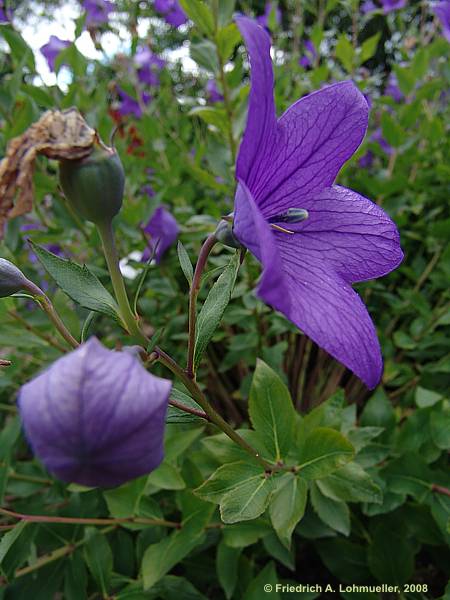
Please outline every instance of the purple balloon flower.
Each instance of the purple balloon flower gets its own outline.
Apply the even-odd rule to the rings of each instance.
[[[305,50],[305,54],[299,60],[299,64],[305,69],[312,66],[318,55],[314,45],[309,39],[304,42]]]
[[[168,24],[178,28],[182,25],[187,22],[188,18],[177,0],[154,0],[154,7],[156,11],[160,13]]]
[[[406,3],[406,0],[381,0],[381,3],[383,7],[385,14],[387,14],[395,10],[401,9],[401,8],[405,7]]]
[[[450,42],[450,0],[444,0],[437,3],[432,6],[432,10],[441,23],[442,28],[442,32],[447,41]]]
[[[0,0],[0,23],[7,23],[10,21],[11,17],[11,10],[5,7],[5,4],[3,0]]]
[[[108,0],[83,0],[82,5],[86,13],[86,27],[97,27],[108,22],[110,13],[114,10],[114,3]]]
[[[370,137],[371,141],[376,142],[384,153],[389,156],[392,154],[393,150],[392,146],[387,142],[383,136],[382,130],[379,127]]]
[[[149,48],[145,47],[139,49],[134,57],[134,63],[137,68],[138,78],[141,82],[151,86],[159,86],[159,73],[165,65],[165,61],[159,57],[153,54]]]
[[[375,328],[363,303],[350,284],[387,274],[399,265],[403,257],[396,226],[382,209],[356,192],[333,184],[341,167],[355,152],[365,135],[368,119],[368,106],[364,97],[351,81],[330,85],[297,101],[277,121],[273,93],[274,82],[268,34],[251,19],[239,16],[237,23],[247,45],[252,71],[247,123],[236,166],[238,185],[235,199],[234,232],[239,241],[249,249],[262,264],[263,272],[258,291],[259,297],[282,313],[317,343],[356,374],[372,389],[379,381],[382,373],[382,358]]]
[[[41,47],[40,50],[43,55],[46,59],[50,70],[53,72],[55,71],[55,62],[59,54],[66,48],[71,45],[72,42],[66,40],[62,40],[57,37],[52,35],[49,40],[49,42]]]
[[[141,107],[148,105],[152,99],[148,93],[142,93],[140,103],[135,99],[125,92],[122,88],[118,87],[117,89],[120,100],[120,105],[118,111],[120,115],[125,116],[130,115],[134,115],[137,119],[141,119],[143,111]]]
[[[220,92],[217,85],[216,80],[212,79],[207,82],[206,87],[206,91],[208,99],[211,103],[215,103],[223,101],[224,97],[223,96]]]
[[[387,81],[384,93],[392,98],[396,102],[400,102],[405,98],[399,87],[397,77],[395,73],[391,72]]]
[[[25,432],[33,450],[49,471],[64,481],[90,486],[113,487],[150,472],[160,464],[163,458],[163,442],[165,418],[172,382],[152,375],[145,370],[136,356],[131,353],[111,351],[102,346],[96,338],[92,338],[74,351],[59,359],[46,370],[21,388],[18,403]]]
[[[177,222],[170,212],[162,206],[158,206],[143,230],[146,234],[150,236],[149,244],[143,253],[142,260],[147,261],[153,253],[155,261],[158,264],[166,250],[176,241],[180,230]]]

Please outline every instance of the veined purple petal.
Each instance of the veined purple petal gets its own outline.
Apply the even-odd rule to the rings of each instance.
[[[83,485],[109,487],[118,485],[155,469],[162,462],[164,425],[171,382],[151,375],[131,353],[110,351],[102,346],[95,338],[91,338],[88,342],[56,361],[45,371],[21,388],[19,399],[19,408],[26,435],[35,453],[49,470],[64,481],[72,481]]]
[[[249,18],[243,17],[237,17],[236,22],[244,38],[247,47],[251,65],[251,82],[248,112],[246,128],[239,151],[236,169],[237,178],[246,182],[247,186],[251,189],[252,183],[258,180],[259,174],[269,167],[270,159],[267,158],[275,142],[276,130],[276,117],[273,93],[274,79],[272,65],[270,58],[270,38],[266,31]]]
[[[239,17],[236,21],[244,37],[250,57],[252,73],[247,125],[237,161],[237,177],[245,182],[266,218],[282,211],[321,188],[331,186],[343,164],[352,156],[363,140],[368,124],[368,105],[363,95],[351,81],[334,84],[308,95],[294,103],[276,123],[273,93],[273,73],[270,55],[270,39],[265,31],[249,18]]]
[[[363,303],[346,279],[339,271],[348,277],[349,271],[332,252],[327,255],[330,245],[326,246],[322,255],[317,239],[311,244],[315,234],[306,235],[285,233],[272,230],[244,185],[240,181],[236,196],[234,232],[240,241],[246,245],[262,264],[263,273],[257,293],[263,300],[281,312],[315,342],[350,369],[371,388],[376,386],[382,375],[382,358],[375,328]],[[355,240],[355,236],[350,236],[358,251],[367,252],[372,240]],[[353,276],[363,269],[356,258],[352,258]],[[342,252],[350,254],[346,247],[347,237],[342,244]],[[344,196],[355,192],[338,188]],[[392,263],[390,271],[398,265]],[[363,212],[368,206],[363,202]],[[371,266],[376,271],[375,260]]]

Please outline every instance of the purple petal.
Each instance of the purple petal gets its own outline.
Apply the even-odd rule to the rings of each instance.
[[[265,220],[250,193],[241,182],[237,191],[234,231],[239,240],[243,242],[262,263],[263,273],[258,293],[263,300],[281,312],[315,342],[350,369],[371,388],[376,386],[382,375],[382,360],[379,344],[374,326],[361,299],[337,270],[349,275],[337,259],[331,260],[325,256],[318,258],[319,250],[308,236],[273,231]],[[363,237],[361,251],[367,251],[367,244]],[[353,259],[353,267],[358,270],[357,260]]]
[[[402,8],[406,5],[406,0],[381,0],[381,3],[383,7],[385,14],[387,14],[395,10]]]
[[[267,218],[294,205],[296,201],[322,188],[331,186],[343,164],[351,157],[363,140],[368,124],[368,105],[364,97],[351,81],[330,85],[297,101],[276,122],[273,92],[273,73],[270,55],[270,39],[266,32],[250,19],[240,16],[236,21],[246,42],[251,64],[251,85],[247,124],[239,153],[236,172],[238,179],[245,181],[257,204]]]
[[[49,39],[49,42],[41,47],[40,50],[43,55],[46,59],[50,70],[55,72],[55,63],[58,56],[63,50],[70,46],[72,42],[66,40],[62,40],[57,37],[52,35]]]
[[[91,486],[115,486],[151,471],[159,465],[163,457],[163,443],[164,421],[172,382],[150,375],[131,353],[108,351],[94,337],[76,350],[58,360],[40,375],[22,387],[19,399],[19,407],[26,435],[34,451],[48,469],[61,479]]]
[[[439,19],[442,27],[442,32],[447,41],[450,42],[450,0],[444,0],[432,5],[432,9],[437,18]]]
[[[269,166],[270,161],[267,157],[274,142],[276,134],[276,117],[273,93],[274,79],[270,51],[270,38],[266,31],[249,18],[245,17],[237,17],[236,22],[245,41],[251,64],[251,82],[246,130],[240,147],[236,170],[237,177],[246,182],[250,190],[253,182],[257,180],[259,173]]]

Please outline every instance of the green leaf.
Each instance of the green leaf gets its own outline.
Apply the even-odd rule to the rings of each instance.
[[[176,565],[180,562],[197,546],[204,540],[204,528],[210,517],[210,513],[203,515],[204,519],[196,513],[187,518],[182,524],[182,528],[166,537],[156,544],[151,544],[145,552],[142,561],[142,570],[144,590],[148,590]]]
[[[87,566],[93,577],[102,591],[104,597],[108,592],[113,566],[113,555],[109,544],[105,536],[98,532],[93,535],[89,539],[84,546],[84,555]]]
[[[183,244],[178,239],[177,249],[178,257],[181,268],[189,284],[192,285],[193,273],[193,268],[188,254]]]
[[[380,523],[371,537],[371,541],[368,548],[368,563],[371,571],[380,583],[384,583],[394,585],[401,585],[407,582],[412,577],[414,570],[414,551],[413,546],[405,534],[404,528],[399,527],[398,519],[393,518],[386,522]]]
[[[197,318],[196,338],[195,343],[194,364],[195,370],[198,366],[202,356],[221,320],[226,308],[229,303],[236,279],[240,263],[239,258],[239,254],[237,251],[233,256],[223,272],[214,284],[209,293],[203,305]]]
[[[310,479],[314,479],[324,477],[342,466],[353,458],[354,452],[354,448],[347,439],[334,429],[318,427],[305,439],[300,457],[299,467],[301,476]]]
[[[382,493],[380,487],[374,483],[369,474],[357,463],[351,462],[328,476],[316,481],[317,485],[323,494],[330,498],[338,501],[359,502],[369,502],[382,503]]]
[[[228,123],[227,116],[225,110],[216,107],[206,106],[202,106],[200,107],[195,107],[188,112],[189,116],[195,116],[200,118],[206,123],[212,125],[218,129],[222,134],[226,134],[228,130]]]
[[[246,521],[226,526],[223,530],[224,540],[227,545],[234,548],[243,548],[251,545],[272,532],[272,528],[267,522],[262,519],[257,519],[252,521]]]
[[[223,63],[227,62],[236,45],[240,42],[241,37],[238,27],[233,23],[231,23],[225,27],[221,28],[218,32],[216,37],[218,50],[221,56]]]
[[[258,481],[266,474],[262,467],[251,462],[237,461],[237,462],[226,464],[220,467],[200,486],[193,492],[201,498],[210,502],[219,503],[225,495],[234,489],[251,482]]]
[[[198,65],[215,74],[219,72],[219,64],[217,56],[215,44],[214,44],[208,40],[204,40],[201,42],[195,43],[191,43],[190,48],[190,56]]]
[[[381,36],[381,32],[379,32],[364,41],[361,46],[360,55],[360,62],[361,64],[373,57],[375,53]]]
[[[262,600],[262,597],[277,600],[282,600],[277,590],[278,579],[274,563],[271,561],[260,571],[256,577],[252,579],[242,598],[246,600]],[[267,590],[263,597],[262,589],[263,590]],[[270,586],[270,590],[264,587],[265,586]]]
[[[287,473],[279,480],[277,488],[273,494],[270,503],[269,511],[272,524],[279,538],[286,547],[290,548],[292,534],[297,524],[303,517],[305,510],[307,498],[307,485],[305,481],[299,477],[291,473]]]
[[[223,497],[220,503],[220,511],[223,522],[230,524],[246,520],[252,520],[260,516],[265,510],[268,504],[270,495],[273,490],[273,479],[271,476],[261,475],[256,479],[252,479],[232,490]]]
[[[46,270],[53,278],[61,289],[73,300],[85,308],[94,311],[102,313],[120,321],[119,309],[115,301],[111,295],[104,287],[95,275],[89,271],[85,265],[81,266],[69,260],[61,258],[48,251],[44,248],[30,241],[31,245],[39,260]]]
[[[171,424],[197,422],[205,423],[205,420],[201,417],[186,412],[174,406],[169,405],[166,422]],[[172,388],[170,398],[190,408],[193,408],[197,410],[202,410],[200,406],[188,395],[175,388]]]
[[[5,40],[9,46],[13,57],[18,63],[23,63],[27,65],[31,72],[35,72],[35,67],[34,56],[31,49],[20,34],[9,25],[3,24],[0,27],[0,34]]]
[[[431,438],[438,448],[445,450],[450,449],[450,407],[447,401],[444,405],[441,411],[435,411],[431,413],[430,420],[430,424]]]
[[[180,3],[183,9],[188,16],[199,28],[204,33],[208,36],[211,36],[214,32],[214,17],[209,7],[205,3],[200,0],[180,0]]]
[[[433,406],[443,398],[442,394],[418,386],[416,389],[415,398],[416,405],[420,408],[424,408],[428,407]]]
[[[366,404],[360,418],[360,426],[367,426],[382,427],[388,430],[394,426],[396,422],[395,412],[389,399],[382,388],[380,386]]]
[[[29,523],[22,521],[15,525],[13,529],[4,534],[0,541],[0,571],[8,578],[12,577],[16,569],[22,565],[27,560],[31,553],[31,545],[37,532],[37,525],[33,523]]]
[[[180,490],[186,488],[186,484],[183,479],[179,471],[176,467],[165,461],[161,465],[148,476],[147,483],[160,489],[171,490]]]
[[[262,360],[258,359],[252,382],[249,399],[249,415],[254,428],[260,436],[271,456],[276,462],[285,458],[291,447],[294,439],[294,429],[296,418],[296,413],[292,403],[289,391],[279,376]]]
[[[141,497],[144,491],[146,485],[147,477],[144,476],[133,480],[116,488],[104,491],[103,495],[107,504],[110,513],[114,518],[133,517],[137,512]]]
[[[342,33],[339,37],[335,50],[335,55],[340,61],[343,65],[347,72],[351,72],[353,68],[354,55],[354,51],[353,47],[346,34]]]
[[[350,535],[350,512],[346,503],[342,501],[329,498],[322,493],[318,486],[313,483],[310,492],[311,502],[314,509],[319,518],[327,525],[336,531],[346,536]]]
[[[216,564],[216,569],[218,580],[225,593],[227,600],[231,598],[235,590],[238,578],[238,566],[239,560],[242,550],[239,548],[234,548],[227,545],[223,539],[217,547]]]
[[[85,565],[81,553],[77,552],[68,557],[65,569],[64,590],[64,600],[87,600],[87,574]]]
[[[367,564],[366,547],[356,544],[340,537],[330,540],[320,540],[314,544],[325,566],[343,583],[354,584],[365,584],[370,578],[370,573]]]
[[[389,112],[384,111],[381,117],[381,125],[383,136],[390,145],[397,148],[403,144],[405,136],[404,132]],[[399,347],[407,349],[414,348],[416,344],[413,340],[406,342],[408,336],[397,330],[396,334],[403,334],[401,341],[399,336],[393,338],[394,340]]]
[[[218,23],[219,27],[223,27],[227,25],[230,21],[233,15],[235,8],[236,0],[221,0],[216,3],[218,10]]]

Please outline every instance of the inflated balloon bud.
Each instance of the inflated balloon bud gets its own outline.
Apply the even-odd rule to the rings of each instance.
[[[0,258],[0,297],[6,297],[18,292],[23,289],[27,289],[30,282],[20,270],[12,263],[6,259]]]
[[[238,249],[242,249],[242,244],[238,241],[233,232],[233,213],[223,218],[218,224],[215,233],[217,240],[226,246]]]
[[[97,224],[110,222],[121,209],[123,199],[125,178],[123,166],[115,149],[106,146],[98,139],[92,151],[87,157],[77,160],[61,160],[60,165],[60,183],[67,199],[77,213],[82,217]]]

